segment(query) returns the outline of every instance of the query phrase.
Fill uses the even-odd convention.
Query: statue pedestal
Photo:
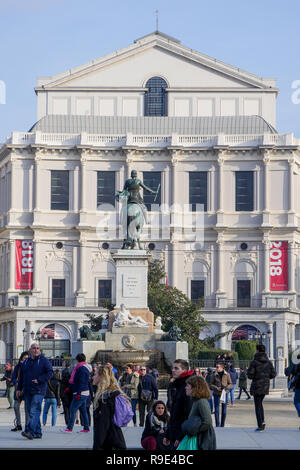
[[[148,262],[149,256],[145,250],[119,250],[112,255],[116,265],[116,302],[115,309],[119,310],[122,303],[131,311],[131,309],[144,309],[148,310],[147,297],[147,284]]]

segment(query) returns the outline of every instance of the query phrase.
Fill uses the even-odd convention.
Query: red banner
[[[288,291],[288,241],[283,241],[281,242],[272,242],[270,246],[270,291]]]
[[[34,256],[33,241],[29,240],[16,240],[16,267],[15,288],[22,290],[33,290],[33,278],[34,260]]]

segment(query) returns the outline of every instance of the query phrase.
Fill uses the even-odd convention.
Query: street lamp
[[[25,345],[26,335],[27,331],[25,327],[22,331],[23,335],[23,350],[25,350]]]
[[[40,331],[39,330],[35,333],[33,330],[30,334],[30,335],[33,341],[34,340],[40,341],[41,337]]]

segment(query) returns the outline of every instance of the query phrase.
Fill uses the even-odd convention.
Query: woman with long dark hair
[[[141,442],[142,447],[146,450],[170,450],[170,445],[164,445],[163,441],[166,436],[166,431],[168,426],[169,420],[169,415],[166,406],[164,402],[159,400],[154,403],[151,410],[148,414],[146,418],[145,427],[142,435]]]

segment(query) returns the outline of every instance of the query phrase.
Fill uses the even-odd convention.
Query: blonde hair
[[[115,391],[119,391],[124,397],[129,402],[127,395],[122,391],[117,382],[111,367],[107,366],[100,366],[97,368],[97,372],[101,379],[97,386],[97,390],[95,394],[94,401],[94,407],[96,408],[99,398],[101,397],[102,401],[105,402],[104,398],[104,394],[107,393],[109,394]]]

